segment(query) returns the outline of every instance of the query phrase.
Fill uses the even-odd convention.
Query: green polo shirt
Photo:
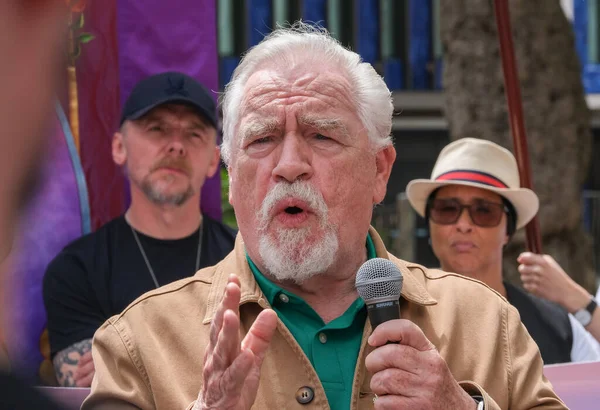
[[[321,318],[303,299],[279,287],[264,276],[252,261],[247,254],[247,260],[256,280],[268,301],[299,344],[315,369],[325,390],[329,404],[332,410],[347,410],[350,406],[353,378],[367,312],[363,300],[359,298],[339,317],[330,322],[325,324]],[[376,257],[375,247],[369,234],[366,241],[367,258],[371,259]]]

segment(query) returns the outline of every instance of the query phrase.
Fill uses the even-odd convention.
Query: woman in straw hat
[[[559,306],[536,297],[504,281],[502,275],[503,249],[515,231],[526,225],[537,213],[539,206],[538,197],[532,190],[520,187],[517,163],[511,152],[489,141],[470,138],[464,138],[451,143],[442,150],[433,169],[431,179],[416,179],[408,184],[406,192],[412,207],[428,221],[432,248],[443,270],[455,272],[480,280],[504,296],[519,311],[523,323],[537,344],[545,364],[575,361],[600,360],[600,347],[579,322]]]

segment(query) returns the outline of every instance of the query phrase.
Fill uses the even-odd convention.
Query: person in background
[[[580,323],[559,306],[535,297],[503,280],[502,265],[504,247],[516,231],[526,225],[538,211],[539,203],[537,195],[531,190],[520,187],[517,163],[512,153],[496,144],[485,140],[464,137],[448,145],[439,154],[430,179],[419,179],[411,181],[406,188],[407,197],[416,212],[427,219],[430,231],[431,246],[444,271],[458,273],[481,281],[506,298],[519,312],[522,321],[538,346],[545,364],[600,360],[600,348],[593,338],[587,333]]]
[[[201,268],[216,264],[234,248],[235,230],[201,213],[200,205],[201,189],[206,179],[214,175],[220,165],[215,104],[213,98],[203,86],[191,77],[177,72],[167,72],[147,77],[135,86],[124,106],[119,131],[114,134],[112,148],[113,161],[124,169],[129,181],[131,203],[126,213],[109,222],[93,233],[78,239],[64,248],[47,267],[43,285],[44,301],[48,318],[48,332],[52,359],[57,379],[61,386],[90,387],[94,372],[91,348],[93,334],[108,318],[123,311],[130,303],[145,292],[192,275]]]
[[[524,288],[532,294],[558,304],[575,317],[596,340],[600,342],[600,312],[597,301],[598,295],[595,297],[572,279],[550,255],[539,255],[524,251],[517,259],[519,265],[518,269],[520,273]],[[600,296],[600,288],[598,291]]]
[[[0,100],[0,121],[3,125],[0,134],[0,356],[5,342],[4,335],[12,330],[6,328],[10,299],[10,293],[14,286],[7,274],[7,266],[2,264],[10,250],[22,211],[32,197],[38,183],[44,154],[50,147],[46,138],[48,123],[53,111],[53,103],[63,71],[62,58],[66,45],[64,33],[67,22],[67,11],[64,0],[2,0],[0,4]],[[0,408],[8,410],[19,409],[36,409],[55,410],[59,407],[9,372],[7,357],[0,357]],[[19,364],[12,363],[13,369]]]
[[[82,406],[83,410],[111,408],[126,409],[334,409],[347,410],[397,408],[484,410],[565,409],[544,375],[540,353],[515,312],[503,298],[479,282],[400,260],[387,252],[379,235],[370,225],[374,206],[383,200],[396,154],[390,135],[393,111],[390,91],[373,67],[319,28],[297,23],[293,27],[276,29],[243,57],[224,93],[222,155],[231,176],[229,197],[240,229],[233,252],[217,265],[199,271],[195,276],[144,294],[122,313],[109,319],[95,334],[92,351],[96,370],[91,393]],[[366,307],[355,288],[356,272],[363,263],[375,257],[388,259],[404,274],[399,319],[387,321],[372,330]]]

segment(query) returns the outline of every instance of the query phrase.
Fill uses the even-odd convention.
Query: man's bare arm
[[[53,361],[55,372],[59,385],[66,387],[76,387],[75,374],[81,357],[87,352],[91,351],[92,343],[92,339],[87,339],[80,342],[78,342],[64,349],[56,354]]]

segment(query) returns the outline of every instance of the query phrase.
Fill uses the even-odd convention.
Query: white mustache
[[[306,202],[313,213],[318,217],[321,224],[323,225],[327,223],[328,209],[322,194],[312,185],[305,181],[296,181],[292,183],[282,182],[275,185],[268,193],[263,201],[259,214],[261,229],[265,229],[270,221],[272,211],[278,202],[287,198],[294,198]]]

